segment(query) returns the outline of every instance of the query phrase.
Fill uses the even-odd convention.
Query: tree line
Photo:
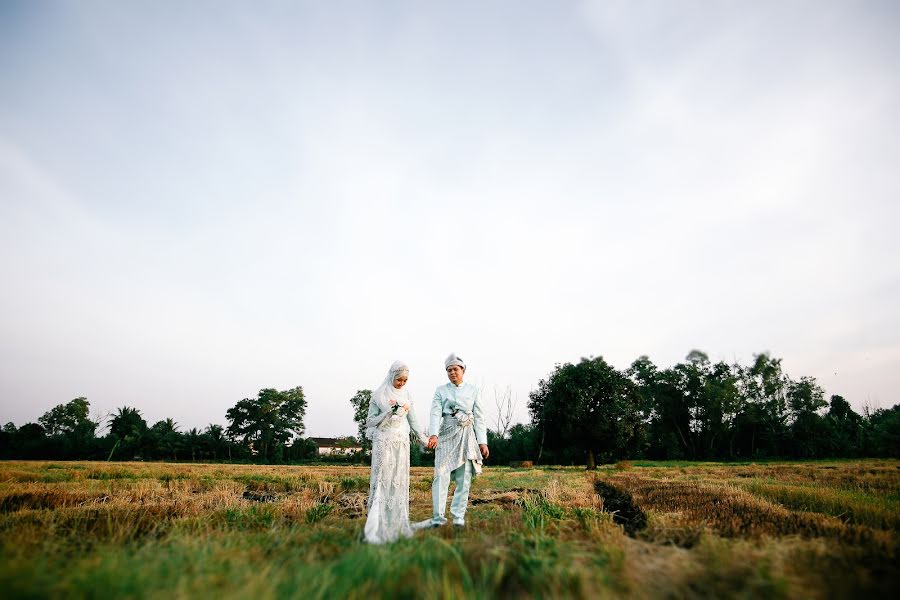
[[[643,355],[622,372],[599,357],[583,358],[580,362],[560,364],[528,395],[529,422],[511,425],[511,394],[497,402],[498,423],[488,431],[492,465],[527,459],[539,464],[584,464],[591,468],[597,463],[628,459],[679,460],[722,460],[788,458],[900,457],[900,403],[889,409],[867,409],[857,414],[843,397],[834,394],[826,401],[824,391],[811,376],[792,379],[782,369],[781,360],[764,353],[756,356],[750,365],[711,362],[705,353],[694,350],[680,363],[662,370]],[[88,399],[81,397],[55,407],[34,422],[18,427],[8,422],[0,431],[0,458],[123,460],[221,460],[272,463],[295,462],[317,457],[317,445],[303,437],[306,399],[300,386],[288,390],[262,389],[255,398],[242,399],[226,412],[227,426],[212,424],[201,430],[182,431],[171,417],[149,425],[137,408],[123,406],[110,416],[108,434],[96,435],[104,419],[90,417]],[[364,450],[352,460],[364,461],[371,442],[365,438],[365,419],[372,391],[360,390],[350,399],[358,432],[343,439],[348,444],[359,442]],[[431,454],[412,444],[411,464],[428,465]]]
[[[781,360],[764,353],[755,356],[751,365],[712,363],[704,352],[693,350],[683,362],[662,370],[643,355],[621,372],[600,357],[584,358],[578,363],[559,364],[529,396],[530,423],[514,425],[506,431],[488,431],[492,455],[499,463],[511,460],[530,460],[546,464],[585,464],[590,468],[599,462],[644,458],[658,460],[715,460],[789,458],[900,457],[900,403],[888,409],[866,409],[861,416],[843,397],[834,394],[826,401],[824,391],[811,376],[792,379],[782,369]]]
[[[0,458],[118,460],[209,460],[248,461],[270,463],[297,461],[317,457],[317,447],[311,440],[303,438],[306,400],[300,386],[284,391],[268,388],[259,391],[257,397],[242,399],[226,412],[227,426],[211,424],[202,430],[195,428],[182,432],[173,418],[167,418],[149,426],[138,408],[122,406],[109,418],[109,430],[106,435],[96,436],[104,418],[91,418],[89,401],[82,396],[55,407],[40,417],[37,422],[17,426],[8,422],[0,431]]]

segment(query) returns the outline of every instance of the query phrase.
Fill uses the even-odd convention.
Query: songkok
[[[462,358],[458,356],[454,353],[452,353],[445,359],[445,370],[449,368],[454,365],[459,366],[464,370],[467,368]]]

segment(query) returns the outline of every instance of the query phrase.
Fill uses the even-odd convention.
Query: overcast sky
[[[225,410],[264,387],[303,387],[308,400],[307,435],[354,434],[349,398],[359,389],[376,387],[396,358],[411,365],[410,386],[419,412],[426,413],[435,386],[446,382],[442,360],[453,350],[468,362],[467,380],[483,387],[490,410],[495,387],[511,386],[523,421],[528,392],[559,363],[599,354],[622,370],[643,353],[666,368],[697,347],[714,359],[749,363],[756,352],[772,352],[792,377],[815,376],[828,394],[843,394],[858,411],[866,404],[887,408],[900,401],[900,68],[900,5],[890,1],[708,1],[184,2],[0,0],[0,421],[22,424],[75,397],[86,396],[98,412],[136,406],[150,423],[171,416],[185,429],[225,422]]]

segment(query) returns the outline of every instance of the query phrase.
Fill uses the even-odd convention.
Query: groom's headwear
[[[460,366],[464,370],[467,368],[462,358],[458,356],[454,353],[451,353],[445,360],[445,370],[455,365]]]

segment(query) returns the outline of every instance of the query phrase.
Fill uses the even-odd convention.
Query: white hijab
[[[372,398],[382,411],[390,411],[391,400],[398,404],[409,404],[410,400],[409,395],[405,387],[398,390],[393,385],[393,381],[398,377],[402,375],[408,375],[409,367],[401,361],[395,361],[391,366],[382,384],[374,392]]]

